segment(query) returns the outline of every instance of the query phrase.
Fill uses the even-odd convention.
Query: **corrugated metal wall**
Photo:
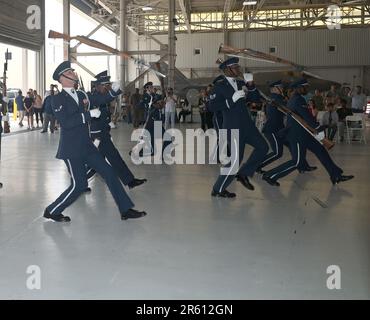
[[[325,67],[329,70],[328,75],[333,80],[352,83],[354,75],[360,85],[364,79],[359,79],[358,75],[362,66],[370,66],[370,28],[345,28],[347,29],[333,30],[326,29],[306,30],[268,31],[234,32],[230,32],[230,45],[239,48],[251,48],[268,53],[270,47],[277,47],[276,55],[306,66],[318,69],[321,74],[325,74]],[[194,68],[199,70],[216,67],[215,62],[219,56],[218,51],[219,46],[223,41],[223,33],[195,33],[193,34],[178,34],[176,66],[180,69]],[[249,60],[243,60],[242,64],[255,68],[262,67],[273,68],[279,65]],[[158,49],[158,45],[152,41],[141,38],[139,49]],[[137,38],[130,33],[129,49],[138,50]],[[167,36],[156,36],[162,43],[167,43]],[[336,52],[328,52],[328,46],[336,45]],[[194,54],[194,48],[200,48],[203,52],[199,55]],[[159,57],[153,56],[147,58],[153,61]],[[135,78],[130,71],[130,79]],[[134,65],[130,65],[131,72]]]

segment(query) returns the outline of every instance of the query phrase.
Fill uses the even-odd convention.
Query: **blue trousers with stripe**
[[[247,161],[238,169],[238,174],[244,177],[249,177],[253,176],[256,170],[260,165],[265,157],[269,149],[268,145],[263,137],[256,127],[254,126],[250,126],[240,134],[239,139],[239,144],[234,146],[238,153],[239,159],[239,165],[243,162],[245,146],[247,144],[251,145],[254,149],[251,154]],[[225,168],[230,168],[229,174],[225,175],[220,175],[213,187],[214,191],[221,192],[225,190],[231,183],[236,175],[231,173],[235,170],[237,163],[236,161],[232,162]],[[237,144],[236,140],[232,142],[229,136],[230,132],[228,132],[228,143],[231,153],[233,149],[232,146],[233,143]]]
[[[289,174],[301,166],[302,166],[302,161],[304,161],[305,157],[306,151],[305,147],[300,143],[298,139],[291,139],[289,144],[290,146],[290,150],[292,158],[291,160],[287,161],[276,167],[266,172],[265,175],[273,179],[277,180]]]
[[[261,169],[282,157],[283,153],[284,140],[275,133],[265,132],[264,135],[267,140],[269,143],[272,151],[266,155],[266,156],[262,163],[259,167],[259,169]]]
[[[126,186],[134,180],[134,176],[121,156],[119,152],[113,143],[110,137],[102,137],[98,149],[99,151],[107,161],[108,161],[115,171],[117,175],[124,185]],[[90,168],[87,173],[87,179],[89,179],[97,172]]]
[[[60,214],[78,198],[86,189],[88,185],[86,174],[86,165],[95,170],[105,181],[119,209],[120,213],[124,213],[135,206],[126,193],[113,168],[108,164],[100,153],[96,149],[96,152],[93,152],[82,158],[66,159],[65,162],[71,178],[71,185],[51,204],[47,208],[50,213],[54,215]]]

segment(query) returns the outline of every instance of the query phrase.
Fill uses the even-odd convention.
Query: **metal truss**
[[[225,29],[233,31],[248,29],[255,30],[264,30],[269,29],[276,30],[300,28],[300,29],[317,28],[326,28],[329,16],[327,7],[307,7],[303,8],[281,9],[258,10],[252,11],[234,11],[226,13],[222,12],[203,12],[190,14],[190,22],[191,32],[214,31],[222,32]],[[340,15],[336,18],[336,22],[342,26],[353,26],[368,27],[370,24],[370,6],[364,5],[362,6],[340,7]],[[168,14],[158,15],[143,15],[142,24],[142,28],[147,32],[153,34],[167,33],[168,29]],[[183,15],[180,11],[176,17],[179,23],[176,28],[176,32],[188,32],[188,23]]]

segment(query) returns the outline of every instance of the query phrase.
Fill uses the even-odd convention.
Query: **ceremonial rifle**
[[[127,59],[133,60],[136,64],[144,66],[151,70],[161,77],[166,77],[165,75],[152,68],[149,63],[148,63],[143,60],[138,59],[126,52],[115,49],[100,42],[89,38],[85,36],[71,36],[51,30],[49,32],[48,38],[59,39],[63,39],[66,41],[76,40],[80,42],[89,46],[97,48],[111,53]]]

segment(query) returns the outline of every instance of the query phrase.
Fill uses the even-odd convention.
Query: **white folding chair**
[[[356,134],[360,135],[360,142],[364,141],[365,145],[367,143],[366,138],[365,131],[366,127],[365,120],[363,115],[354,115],[350,116],[347,116],[345,120],[346,125],[347,139],[347,143],[350,144],[353,138],[354,134]]]

